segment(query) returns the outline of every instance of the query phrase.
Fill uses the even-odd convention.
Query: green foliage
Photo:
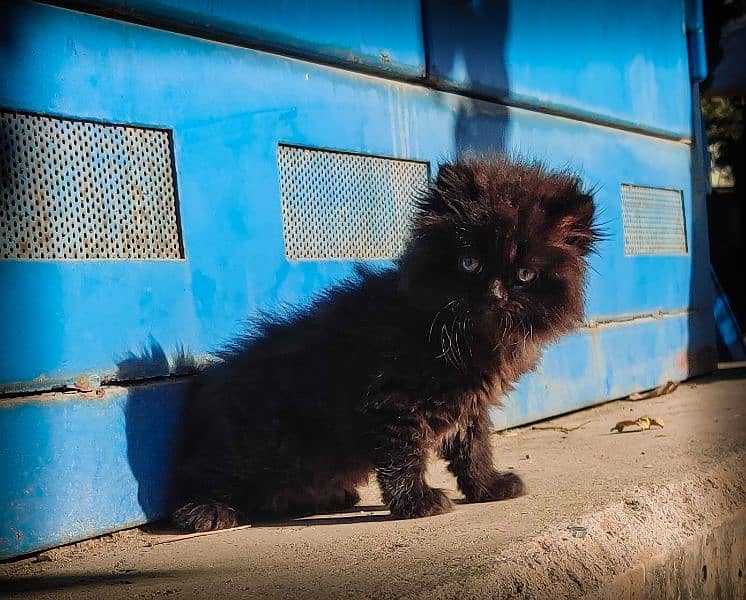
[[[702,112],[709,143],[713,152],[713,160],[716,167],[735,173],[737,161],[742,159],[739,146],[744,126],[744,107],[746,107],[746,97],[711,97],[702,99]]]

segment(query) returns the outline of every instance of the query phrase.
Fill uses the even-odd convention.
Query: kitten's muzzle
[[[502,302],[507,299],[507,294],[504,286],[500,280],[496,279],[492,283],[490,288],[491,292],[495,299]]]

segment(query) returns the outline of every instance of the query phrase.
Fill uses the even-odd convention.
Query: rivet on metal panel
[[[78,390],[83,392],[87,392],[95,390],[101,387],[101,379],[99,375],[92,374],[94,375],[81,375],[75,378],[73,387]]]

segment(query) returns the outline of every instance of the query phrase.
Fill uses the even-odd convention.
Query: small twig
[[[552,426],[532,426],[532,430],[544,430],[559,431],[563,433],[568,433],[579,429],[592,422],[592,419],[574,427]]]
[[[152,546],[177,542],[198,537],[230,532],[251,528],[251,524],[230,528],[202,532],[198,532],[176,536],[165,540],[156,541],[150,544]]]
[[[669,381],[664,384],[653,389],[643,392],[639,392],[633,393],[628,396],[628,400],[634,401],[638,401],[657,397],[668,394],[676,390],[679,384],[675,382]]]

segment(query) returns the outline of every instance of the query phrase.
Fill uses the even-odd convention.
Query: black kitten
[[[333,511],[354,505],[359,499],[356,489],[375,470],[385,502],[396,517],[419,517],[448,511],[451,503],[442,491],[428,487],[423,477],[429,452],[435,449],[448,463],[469,503],[511,498],[524,492],[520,477],[493,468],[488,411],[522,374],[534,367],[543,345],[575,327],[582,318],[586,257],[597,239],[592,198],[572,175],[500,157],[480,157],[442,166],[435,182],[420,199],[410,241],[395,269],[377,273],[359,269],[356,277],[328,291],[308,308],[290,316],[263,319],[252,334],[240,338],[221,354],[222,361],[198,376],[186,405],[183,448],[178,460],[174,493],[181,506],[172,516],[177,526],[195,531],[233,527],[243,519]]]

